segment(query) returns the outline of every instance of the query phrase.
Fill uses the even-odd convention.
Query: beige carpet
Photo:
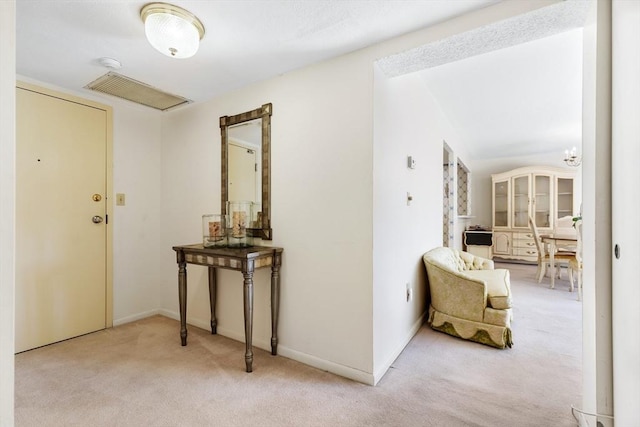
[[[515,344],[512,349],[500,350],[451,337],[423,326],[376,387],[366,386],[261,350],[255,349],[254,373],[244,373],[244,344],[191,326],[188,347],[179,345],[179,323],[174,320],[157,316],[16,355],[16,426],[398,426],[576,426],[569,405],[581,403],[581,305],[568,290],[566,281],[557,281],[555,291],[534,281],[535,266],[505,264],[512,272],[512,285],[515,302],[513,332]]]

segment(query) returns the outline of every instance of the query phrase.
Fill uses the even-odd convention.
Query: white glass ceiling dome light
[[[181,8],[167,3],[151,3],[144,6],[141,10],[141,17],[145,25],[145,33],[148,40],[155,49],[167,56],[175,58],[187,58],[192,56],[198,51],[199,41],[203,38],[205,31],[204,27],[196,16]]]

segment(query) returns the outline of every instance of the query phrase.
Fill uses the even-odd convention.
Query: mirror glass
[[[272,104],[265,104],[261,108],[232,116],[226,116],[220,117],[222,160],[221,193],[222,197],[221,204],[222,213],[226,215],[227,201],[253,201],[252,217],[249,223],[248,234],[253,237],[257,237],[267,240],[272,240],[270,208],[270,119],[272,111]]]
[[[262,170],[261,160],[262,130],[262,119],[256,119],[228,127],[228,199],[235,201],[251,201],[258,205],[262,203],[261,186],[261,175],[258,171]]]

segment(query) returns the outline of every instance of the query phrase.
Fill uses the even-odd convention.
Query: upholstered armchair
[[[427,272],[431,298],[428,322],[433,329],[458,337],[499,348],[511,347],[513,343],[510,325],[512,320],[512,307],[509,270],[503,269],[494,269],[493,261],[461,251],[440,246],[424,254],[423,259]]]

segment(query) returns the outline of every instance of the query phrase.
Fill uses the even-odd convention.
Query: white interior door
[[[613,1],[612,66],[612,232],[614,252],[612,264],[612,324],[613,346],[613,401],[616,426],[638,425],[640,418],[640,290],[638,275],[638,266],[640,262],[640,226],[637,213],[640,209],[640,193],[637,188],[640,181],[640,123],[638,119],[640,115],[640,2],[634,1]]]
[[[16,182],[16,267],[15,351],[19,352],[98,330],[106,328],[107,262],[106,189],[107,181],[107,114],[104,110],[18,87],[16,98],[16,137],[17,141]]]

